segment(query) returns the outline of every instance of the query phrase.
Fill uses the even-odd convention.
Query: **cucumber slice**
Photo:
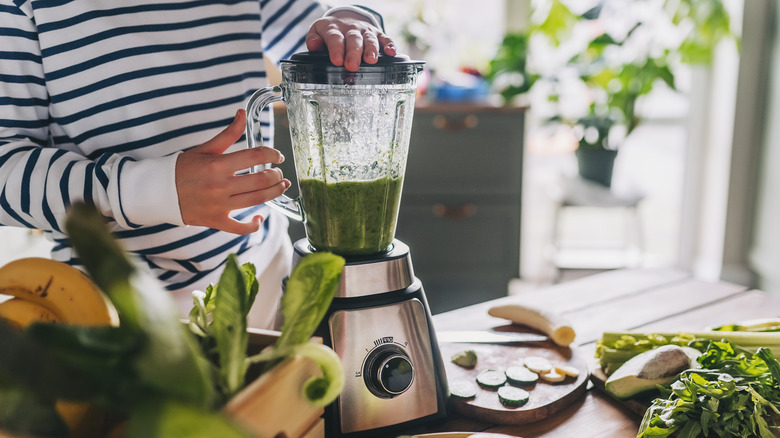
[[[477,353],[473,350],[464,350],[454,353],[451,358],[451,362],[459,366],[466,368],[473,368],[477,363]]]
[[[503,386],[498,389],[498,394],[499,400],[504,406],[511,407],[518,407],[527,403],[530,397],[529,392],[523,389],[511,386]]]
[[[450,393],[452,397],[462,399],[466,399],[475,398],[477,391],[477,385],[470,381],[466,380],[455,380],[449,384]]]
[[[504,372],[499,371],[495,370],[485,370],[478,374],[476,378],[477,383],[484,387],[492,389],[496,389],[505,385],[507,378]]]
[[[539,375],[524,366],[510,366],[505,372],[507,379],[510,384],[524,386],[530,386],[535,384],[539,379]]]

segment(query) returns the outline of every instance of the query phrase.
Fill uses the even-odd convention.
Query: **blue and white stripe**
[[[278,60],[304,48],[304,37],[311,23],[326,10],[314,0],[111,0],[0,0],[0,224],[44,230],[55,243],[53,258],[79,265],[62,231],[66,208],[78,199],[96,204],[124,246],[147,262],[171,290],[184,289],[220,266],[228,252],[240,253],[273,240],[266,221],[264,229],[249,236],[239,236],[200,227],[182,227],[173,175],[177,153],[207,141],[231,122],[234,115],[253,91],[267,85],[263,56]],[[235,213],[238,219],[270,213],[264,205]],[[264,142],[271,143],[270,112],[263,113]],[[241,141],[232,148],[244,147]]]

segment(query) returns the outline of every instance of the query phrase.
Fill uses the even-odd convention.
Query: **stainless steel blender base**
[[[432,324],[430,313],[421,283],[413,274],[408,247],[396,239],[390,252],[373,257],[348,259],[342,278],[341,289],[331,305],[318,333],[341,359],[345,374],[345,386],[337,401],[326,409],[326,428],[329,436],[370,436],[380,430],[390,430],[445,419],[445,404],[448,393],[444,368]],[[296,261],[311,251],[305,238],[295,243]]]
[[[345,387],[338,401],[340,428],[343,433],[350,433],[397,425],[436,414],[438,407],[436,396],[436,372],[423,304],[417,298],[397,303],[369,308],[335,311],[330,318],[332,346],[341,359],[346,376]]]

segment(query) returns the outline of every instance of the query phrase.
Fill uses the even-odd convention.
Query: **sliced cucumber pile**
[[[476,377],[476,386],[473,381],[460,379],[451,381],[449,385],[451,396],[456,399],[468,400],[476,397],[480,387],[491,391],[495,391],[501,404],[508,408],[518,408],[529,402],[531,388],[540,381],[544,384],[555,384],[563,382],[570,378],[577,378],[580,372],[577,368],[561,363],[554,363],[544,357],[536,356],[528,356],[512,364],[504,370],[498,369],[489,369],[481,371]],[[452,362],[460,366],[468,368],[474,358],[474,366],[476,366],[476,353],[472,350],[465,350],[454,354],[451,358]],[[469,352],[473,352],[473,358]]]

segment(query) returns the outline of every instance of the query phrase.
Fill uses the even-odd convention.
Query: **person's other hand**
[[[236,234],[247,234],[257,231],[263,218],[259,215],[255,216],[248,222],[240,222],[230,217],[229,213],[234,210],[261,204],[283,194],[291,184],[278,168],[267,169],[255,174],[249,173],[239,175],[235,173],[257,165],[269,163],[276,164],[283,162],[284,158],[279,151],[268,147],[258,147],[225,154],[226,150],[240,139],[246,126],[246,113],[242,108],[237,113],[232,123],[212,139],[179,155],[176,164],[175,179],[182,219],[185,224],[209,227]]]
[[[343,66],[350,71],[357,71],[361,63],[361,59],[369,64],[376,64],[381,49],[385,55],[396,56],[396,46],[392,39],[366,20],[365,16],[349,11],[338,11],[333,15],[321,18],[314,22],[307,35],[306,42],[308,51],[317,51],[327,48],[331,62],[337,66]]]

